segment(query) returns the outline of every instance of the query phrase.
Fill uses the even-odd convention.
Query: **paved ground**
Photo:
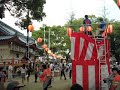
[[[47,89],[50,90],[69,90],[69,89],[71,85],[71,81],[68,77],[67,80],[62,79],[64,80],[62,80],[61,81],[59,77],[55,77],[53,82],[52,83],[52,88]],[[20,89],[22,90],[42,90],[42,84],[38,79],[38,82],[36,83],[34,83],[34,77],[33,74],[30,78],[30,80],[28,84],[26,80],[25,85],[27,85],[23,88]],[[17,78],[19,77],[12,79],[18,81],[21,83],[21,78]],[[8,82],[4,84],[6,85],[4,86],[7,86]]]

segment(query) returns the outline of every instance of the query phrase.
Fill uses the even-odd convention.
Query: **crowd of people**
[[[21,82],[24,86],[25,85],[25,81],[26,79],[28,83],[29,81],[29,76],[30,78],[31,74],[35,76],[34,77],[35,82],[34,80],[35,83],[39,81],[43,83],[43,90],[47,90],[48,87],[52,87],[52,80],[54,80],[54,76],[56,75],[60,76],[60,81],[64,76],[64,80],[65,80],[68,78],[65,76],[69,74],[69,78],[71,79],[72,67],[72,63],[66,63],[66,61],[64,61],[60,63],[58,62],[37,62],[34,64],[34,68],[33,65],[31,63],[28,65],[23,64],[22,66],[17,67],[17,68],[12,65],[12,63],[11,63],[8,65],[6,65],[5,61],[3,65],[3,66],[0,67],[0,82],[4,83],[6,82],[6,78],[8,82],[12,82],[12,78],[14,78],[16,76],[21,78]]]
[[[17,75],[19,77],[21,77],[21,81],[24,87],[25,83],[24,83],[27,78],[27,82],[29,82],[29,77],[30,79],[31,74],[34,74],[34,81],[35,83],[39,81],[38,80],[43,83],[43,90],[47,90],[49,88],[47,87],[52,87],[52,80],[54,80],[55,73],[61,74],[60,75],[60,81],[64,76],[64,80],[68,80],[67,79],[66,75],[69,75],[70,80],[72,77],[72,64],[70,61],[69,63],[63,60],[61,63],[55,62],[47,62],[37,63],[39,62],[34,63],[34,65],[30,63],[28,64],[30,65],[27,65],[23,64],[23,65],[16,68],[14,66],[13,67],[11,62],[8,67],[4,61],[2,68],[1,66],[0,69],[0,84],[3,85],[4,85],[4,81],[5,83],[7,78],[9,80],[7,81],[12,81],[12,77],[13,79],[14,75]],[[85,28],[85,29],[84,33],[88,35],[92,35],[92,32],[91,31],[87,31],[85,27],[92,26],[92,22],[91,21],[88,17],[88,15],[85,15],[85,20],[84,18],[83,24]],[[106,25],[106,23],[104,22],[102,18],[99,18],[100,22],[99,27],[98,25],[99,31],[98,30],[97,34],[101,34],[105,31]],[[73,85],[70,89],[71,90],[83,90],[83,88],[78,84]],[[119,77],[118,73],[116,77],[114,72],[112,75],[113,76],[112,81],[118,80],[119,82],[120,80],[120,75]],[[109,77],[106,80],[105,78],[106,82],[107,82],[111,80]],[[113,72],[118,70],[116,69],[114,69]],[[116,85],[115,83],[115,87],[111,87],[114,88],[116,87],[117,83]],[[110,90],[114,90],[116,89],[112,89]],[[117,76],[117,80],[116,78]],[[1,88],[0,90],[2,90]]]

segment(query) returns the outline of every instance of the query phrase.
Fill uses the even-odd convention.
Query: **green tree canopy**
[[[79,28],[83,23],[83,18],[76,19],[73,17],[72,16],[72,20],[68,21],[65,25],[66,26],[51,26],[53,27],[46,26],[45,29],[45,37],[46,35],[45,40],[45,42],[48,46],[49,40],[49,29],[50,31],[50,49],[51,49],[53,53],[60,54],[67,56],[68,56],[67,54],[68,52],[66,51],[70,51],[70,46],[71,46],[70,42],[70,38],[67,34],[67,27],[69,26],[73,26],[74,30],[75,31],[79,32]],[[39,39],[39,37],[43,39],[43,41],[44,41],[44,27],[41,27],[40,30],[38,30],[32,33],[32,37],[36,39],[36,41],[38,37]],[[93,23],[95,23],[97,21],[97,17],[94,16],[94,15],[90,15],[92,16],[89,16]],[[94,24],[93,27],[96,28],[97,28],[96,24]],[[39,43],[40,46],[43,45],[44,42],[42,42],[43,43]]]
[[[30,17],[33,19],[38,20],[42,20],[42,17],[46,15],[45,14],[43,11],[44,5],[46,2],[45,0],[1,0],[4,2],[0,2],[1,3],[4,5],[4,10],[8,10],[10,12],[12,16],[17,17],[21,17],[21,16],[26,14],[24,13],[28,13],[29,10]],[[1,12],[1,14],[3,13],[5,12]],[[0,10],[2,9],[1,7]]]

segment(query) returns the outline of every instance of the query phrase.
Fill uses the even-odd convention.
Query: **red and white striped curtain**
[[[91,38],[84,34],[77,33],[73,33],[71,39],[71,59],[73,60],[72,65],[73,63],[72,67],[73,65],[72,75],[73,79],[72,80],[73,84],[76,83],[80,84],[81,85],[82,85],[84,90],[99,90],[99,66],[98,53],[96,47],[97,49],[96,43],[95,45],[95,40]]]

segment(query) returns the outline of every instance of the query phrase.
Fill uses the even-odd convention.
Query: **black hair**
[[[44,64],[42,65],[43,69],[47,69],[46,65]]]
[[[25,64],[23,64],[23,68],[25,69]]]
[[[71,86],[70,90],[83,90],[82,86],[78,84],[75,84]]]
[[[0,71],[2,71],[2,69],[4,68],[0,67]]]
[[[85,15],[85,18],[88,19],[88,15]]]
[[[103,21],[103,18],[99,18],[99,21]]]
[[[112,72],[115,71],[119,72],[117,71],[119,71],[118,68],[112,68]]]
[[[51,67],[50,66],[50,64],[47,64],[47,68]]]

